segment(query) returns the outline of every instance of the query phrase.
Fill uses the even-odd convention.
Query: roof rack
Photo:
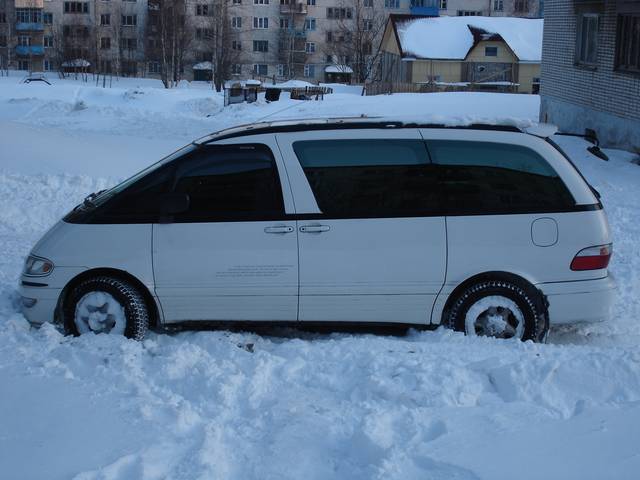
[[[452,125],[441,123],[425,123],[412,119],[403,119],[380,117],[363,117],[298,119],[262,122],[242,125],[222,130],[197,139],[194,144],[201,145],[224,139],[241,137],[256,134],[281,133],[343,129],[364,129],[417,128],[462,129],[524,133],[524,130],[514,125],[489,124],[479,123]]]

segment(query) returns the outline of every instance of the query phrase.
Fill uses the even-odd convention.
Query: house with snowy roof
[[[465,90],[504,91],[524,93],[538,93],[542,50],[543,20],[539,19],[470,16],[462,17],[419,17],[408,15],[390,15],[380,46],[380,70],[375,82],[379,90],[397,91],[416,90],[421,85],[426,91],[443,90]]]

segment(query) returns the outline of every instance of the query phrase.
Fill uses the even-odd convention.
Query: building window
[[[53,23],[53,13],[49,12],[45,12],[44,14],[43,12],[43,23],[46,25],[52,25]]]
[[[235,40],[233,40],[232,43],[232,50],[240,51],[242,50],[242,46],[241,41]]]
[[[109,74],[112,73],[112,62],[109,60],[100,60],[99,64],[100,72]]]
[[[236,5],[240,5],[242,2],[242,0],[233,0],[233,4]]]
[[[232,28],[238,29],[242,28],[242,18],[240,17],[232,17]]]
[[[255,75],[266,76],[268,75],[268,66],[265,64],[254,64],[253,68],[253,72]]]
[[[348,8],[328,7],[326,13],[327,19],[352,19],[352,9]]]
[[[52,71],[53,69],[53,63],[51,60],[47,59],[46,58],[43,62],[43,66],[45,71]]]
[[[289,27],[289,18],[280,18],[280,29],[288,29]]]
[[[31,37],[29,36],[22,35],[18,36],[18,45],[21,46],[30,46],[31,44]]]
[[[254,5],[267,5],[269,4],[269,0],[253,0]]]
[[[233,64],[232,67],[232,74],[236,75],[240,75],[241,73],[241,64]]]
[[[440,0],[439,3],[439,9],[444,10],[448,9],[447,8],[447,0]]]
[[[640,73],[640,15],[631,15],[627,14],[618,16],[618,20],[616,42],[616,70],[635,73]]]
[[[64,13],[80,13],[85,14],[89,13],[89,6],[88,2],[80,2],[68,1],[64,3]]]
[[[268,52],[268,41],[262,40],[254,40],[253,43],[253,51],[256,52]]]
[[[47,35],[43,37],[43,44],[45,48],[53,48],[54,46],[54,40],[53,36],[49,35]]]
[[[196,28],[196,39],[199,40],[205,40],[212,39],[213,37],[213,30],[209,28]]]
[[[6,23],[6,13],[4,12],[0,12],[0,23]]]
[[[110,14],[101,14],[100,17],[100,25],[107,26],[105,25],[110,25]]]
[[[306,42],[305,47],[305,52],[308,53],[315,53],[316,49],[316,44],[313,42]]]
[[[578,26],[576,52],[576,63],[580,65],[591,66],[593,67],[597,65],[599,14],[583,14],[578,17]]]
[[[277,67],[277,76],[281,77],[285,77],[289,76],[289,70],[287,65],[283,64],[278,64]]]
[[[492,47],[489,46],[485,47],[485,56],[490,57],[497,57],[498,53],[498,47]]]
[[[137,48],[137,38],[121,38],[120,41],[120,45],[123,50],[136,50]]]
[[[304,24],[304,30],[316,30],[316,19],[314,18],[306,18]]]
[[[151,74],[159,74],[160,72],[160,63],[156,61],[152,61],[148,62],[148,72]]]
[[[316,77],[315,76],[315,65],[307,64],[305,64],[304,67],[304,76],[310,78]]]
[[[122,15],[122,26],[136,26],[137,24],[137,15]]]
[[[42,11],[38,9],[22,8],[18,8],[16,11],[16,19],[18,23],[42,23]]]
[[[457,16],[481,16],[483,12],[479,11],[459,10],[458,10],[457,12]]]
[[[315,6],[316,4],[316,0],[307,0],[307,5]]]
[[[394,9],[399,9],[400,7],[400,0],[385,0],[385,8]]]
[[[496,11],[503,11],[504,9],[504,1],[502,0],[494,0],[493,5],[493,10]]]
[[[363,19],[363,31],[372,31],[373,29],[373,20],[369,19]]]
[[[209,14],[209,12],[208,5],[196,5],[196,16],[208,16]]]
[[[19,60],[18,63],[18,69],[21,70],[29,71],[30,69],[30,64],[28,60]]]
[[[253,17],[253,27],[256,29],[268,29],[268,17]]]
[[[7,36],[5,35],[0,35],[0,47],[6,47],[7,45]]]
[[[529,4],[528,0],[515,0],[514,5],[514,11],[517,13],[524,13],[528,12],[529,7],[528,2]]]
[[[100,48],[103,49],[110,49],[111,47],[111,38],[109,37],[101,37],[100,40]]]
[[[363,0],[363,6],[366,8],[373,8],[373,0]]]

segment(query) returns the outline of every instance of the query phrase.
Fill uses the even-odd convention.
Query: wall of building
[[[577,19],[573,0],[547,0],[545,4],[545,17],[541,95],[541,120],[557,124],[564,132],[583,133],[585,128],[592,128],[597,132],[604,144],[629,148],[640,147],[640,76],[616,71],[615,64],[617,10],[615,0],[606,0],[603,4],[598,38],[597,65],[589,69],[574,65],[576,57]]]
[[[440,15],[447,16],[454,16],[462,14],[472,14],[486,16],[503,16],[533,18],[541,18],[541,0],[527,0],[523,1],[513,0],[449,0],[444,1],[440,0],[440,6],[445,8],[440,8]]]

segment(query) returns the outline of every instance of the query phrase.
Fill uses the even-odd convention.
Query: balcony
[[[41,45],[37,45],[27,46],[17,45],[16,48],[16,54],[20,56],[40,56],[44,55],[44,47]]]
[[[19,22],[17,23],[16,24],[16,31],[43,31],[44,27],[43,23],[31,22]]]
[[[280,4],[280,13],[285,15],[292,14],[307,14],[307,4],[300,2],[299,3],[285,4]]]
[[[439,10],[437,6],[410,6],[410,15],[428,16],[433,16],[431,17],[439,16]]]

